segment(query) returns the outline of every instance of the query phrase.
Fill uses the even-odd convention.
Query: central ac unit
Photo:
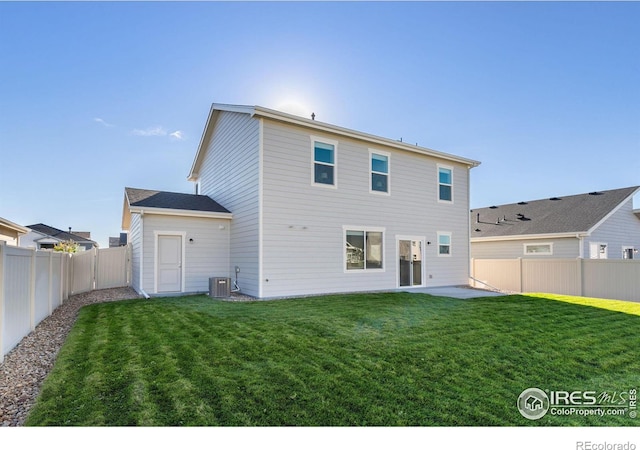
[[[209,293],[211,297],[218,298],[225,298],[230,297],[230,278],[220,277],[213,277],[209,279]]]

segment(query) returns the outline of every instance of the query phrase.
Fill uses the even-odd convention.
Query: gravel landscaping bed
[[[19,426],[23,424],[38,395],[42,383],[54,364],[58,352],[65,340],[76,319],[78,311],[82,306],[95,303],[136,298],[140,297],[132,288],[117,288],[89,292],[72,296],[36,327],[35,331],[26,336],[10,353],[6,355],[4,361],[0,366],[0,426]]]

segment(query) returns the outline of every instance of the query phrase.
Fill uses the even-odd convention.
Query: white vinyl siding
[[[185,293],[200,293],[208,291],[208,281],[210,277],[230,277],[229,247],[229,220],[223,219],[200,218],[144,214],[144,234],[142,243],[144,247],[143,274],[143,288],[149,294],[155,294],[156,284],[156,262],[157,236],[162,234],[184,236],[184,259],[182,263],[182,269],[184,273],[184,284],[182,288]]]
[[[437,245],[425,246],[424,262],[426,286],[442,286],[467,283],[469,273],[468,230],[468,166],[451,162],[456,204],[437,202],[439,159],[393,148],[380,147],[379,151],[388,153],[393,161],[389,175],[393,182],[393,196],[370,195],[370,160],[369,143],[348,138],[335,138],[339,146],[335,163],[339,169],[339,183],[337,189],[318,189],[308,181],[313,178],[309,152],[311,133],[301,127],[265,120],[263,139],[263,297],[388,289],[397,287],[396,235],[424,236],[428,241],[436,241],[438,228],[450,230],[452,234],[452,246],[458,250],[449,258],[437,258]],[[384,271],[361,271],[354,277],[354,271],[344,271],[344,224],[364,224],[378,224],[385,229],[383,255]]]
[[[234,267],[239,266],[238,282],[243,293],[259,297],[259,279],[260,239],[259,235],[260,217],[260,122],[245,114],[232,112],[221,112],[215,124],[215,130],[207,146],[198,181],[201,194],[210,196],[234,215],[230,228],[230,272],[235,274]],[[287,168],[287,161],[282,164]]]
[[[580,257],[580,239],[573,237],[569,238],[547,239],[542,240],[538,239],[534,239],[475,242],[471,242],[471,252],[472,258],[481,259],[512,259],[526,257],[536,257],[541,255],[524,254],[525,245],[529,245],[551,244],[553,249],[553,258],[576,258]]]
[[[607,259],[622,259],[623,255],[621,249],[624,247],[640,248],[640,220],[633,212],[633,202],[630,198],[614,213],[591,233],[589,237],[584,239],[584,243],[585,247],[584,252],[586,258],[590,258],[590,242],[599,242],[607,244]]]

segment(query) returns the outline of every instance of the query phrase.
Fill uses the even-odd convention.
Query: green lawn
[[[522,417],[516,406],[518,396],[525,388],[536,387],[546,390],[625,392],[640,387],[640,303],[623,313],[600,308],[606,301],[588,306],[570,303],[571,299],[513,296],[465,300],[401,293],[332,296],[264,302],[236,303],[217,301],[204,296],[130,301],[100,304],[84,307],[27,421],[27,425],[142,426],[202,425],[219,426],[420,426],[639,425],[640,419],[625,417],[546,416],[534,422]]]

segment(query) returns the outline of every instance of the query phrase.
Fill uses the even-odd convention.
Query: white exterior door
[[[157,240],[157,292],[182,292],[182,275],[183,249],[182,236],[178,235],[158,235]]]

